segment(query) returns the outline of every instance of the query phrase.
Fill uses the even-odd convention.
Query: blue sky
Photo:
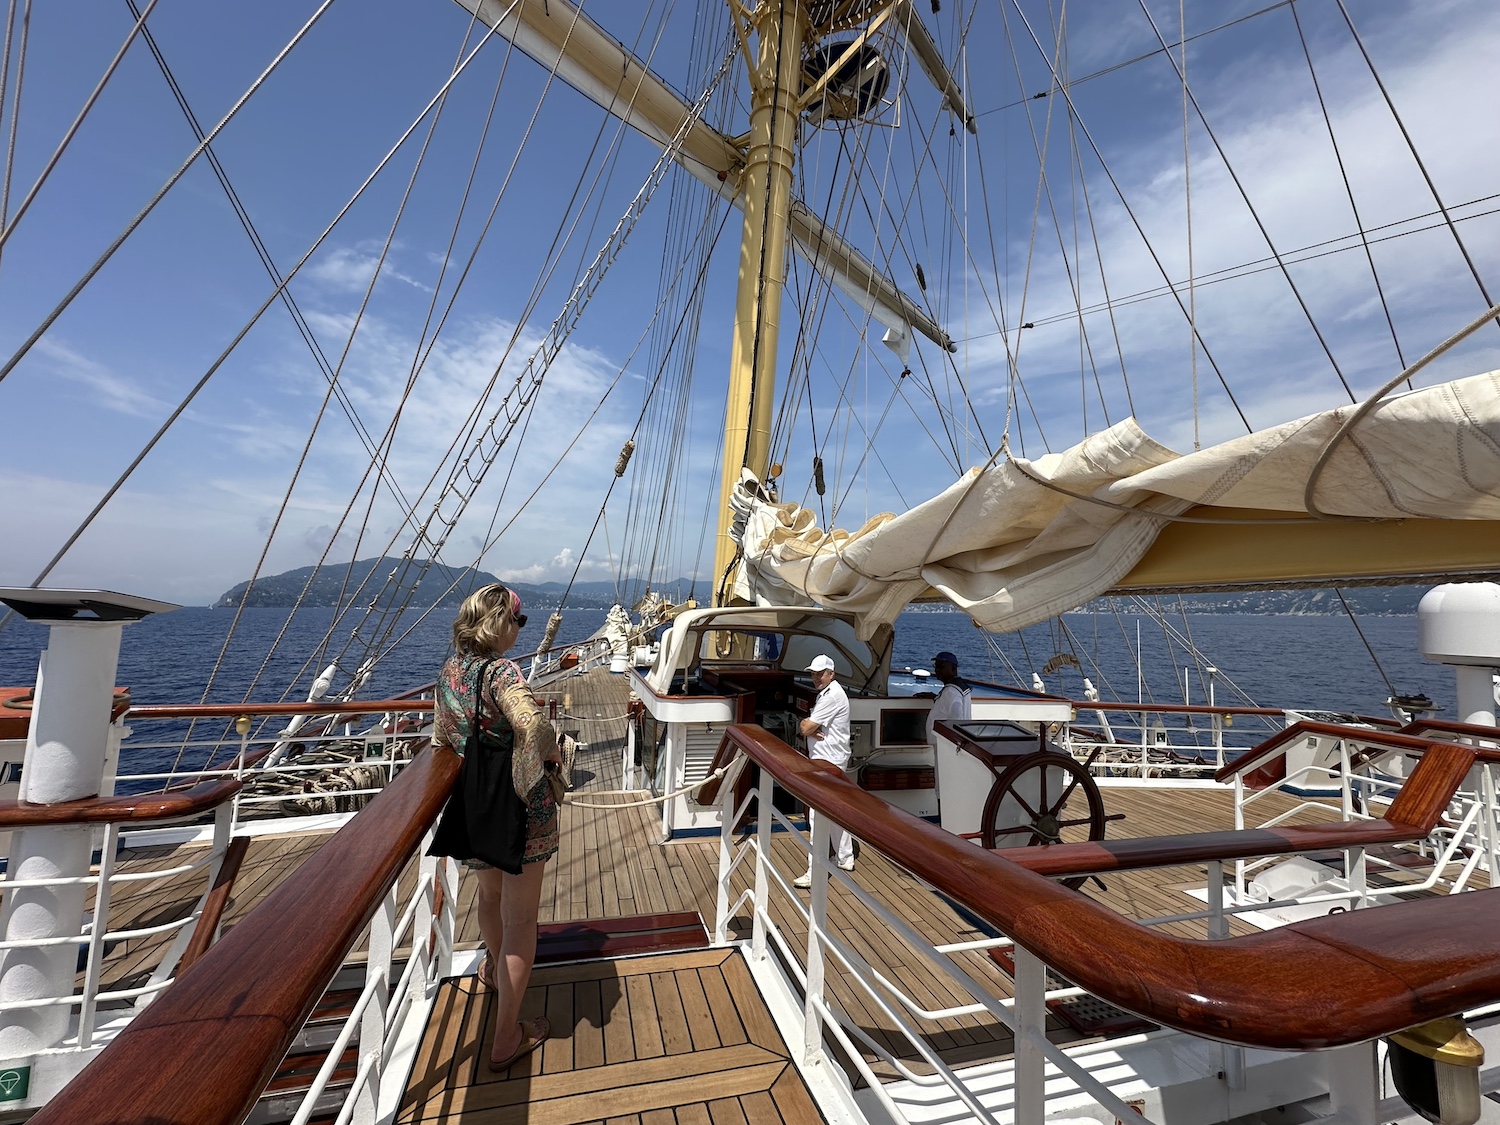
[[[950,362],[919,340],[908,380],[853,306],[824,302],[807,402],[786,425],[788,497],[809,496],[812,426],[843,527],[934,494],[990,453],[1003,431],[1034,456],[1134,410],[1151,434],[1181,452],[1244,432],[1235,409],[1200,353],[1195,410],[1187,326],[1144,248],[1137,220],[1174,282],[1187,276],[1181,83],[1161,54],[1073,85],[1074,124],[1061,97],[1030,99],[1050,78],[1014,7],[919,6],[979,114],[979,141],[949,131],[921,74],[899,75],[879,123],[857,135],[810,129],[799,192],[815,210],[841,211],[852,236],[912,295],[921,263],[933,312],[961,346]],[[532,119],[547,73],[493,39],[454,86],[339,380],[368,429],[384,429],[414,362],[435,287],[442,304],[493,200],[497,217],[403,414],[389,466],[408,498],[419,497],[480,388],[510,349],[506,382],[542,335],[656,157],[572,91],[553,90]],[[269,293],[269,284],[217,183],[200,160],[0,387],[0,487],[8,498],[0,583],[25,585]],[[48,580],[49,585],[103,586],[201,605],[251,573],[264,546],[327,386],[283,309],[272,308]],[[279,266],[294,264],[445,79],[470,29],[467,13],[448,0],[337,1],[214,146]],[[687,182],[657,196],[551,371],[524,441],[510,445],[443,553],[453,565],[471,563],[492,528],[515,522],[480,565],[516,580],[567,579],[604,499],[610,467],[660,369],[667,324],[641,343],[658,300],[664,230],[695,206],[718,226],[701,188]],[[1302,258],[1291,275],[1356,395],[1400,370],[1288,7],[1283,6],[1189,44],[1189,84],[1278,250]],[[0,256],[0,350],[9,355],[194,146],[155,64],[138,42]],[[1500,291],[1499,157],[1493,144],[1500,10],[1484,2],[1365,3],[1348,7],[1482,277]],[[1303,28],[1407,362],[1484,308],[1450,235],[1429,217],[1433,199],[1332,1],[1298,0]],[[1201,122],[1189,125],[1194,275],[1234,275],[1196,289],[1198,326],[1252,426],[1268,425],[1349,399],[1279,270],[1255,268],[1267,247]],[[720,426],[739,219],[731,215],[707,275],[681,434],[642,439],[638,503],[621,483],[582,573],[596,579],[661,538],[657,566],[694,570]],[[132,23],[124,4],[34,5],[11,194],[13,211]],[[215,123],[316,7],[304,0],[233,6],[160,0],[150,26],[199,120]],[[418,132],[292,284],[330,362],[338,363],[425,133]],[[369,459],[336,408],[320,426],[265,556],[267,573],[310,564],[328,547]],[[693,94],[724,25],[695,29],[692,7],[590,4],[589,14]],[[1072,5],[1058,69],[1075,81],[1152,51],[1158,43],[1137,2]],[[382,551],[400,522],[395,502],[363,492],[329,554],[334,562]],[[506,82],[454,252],[447,245],[478,135],[502,69]],[[1500,367],[1493,331],[1448,356],[1427,381]],[[675,535],[626,527],[659,489],[689,529]],[[1264,4],[1188,3],[1188,34],[1210,30]],[[1057,7],[1020,5],[1050,53]],[[1013,413],[998,307],[1025,386]],[[539,484],[611,385],[614,390],[547,484]],[[1150,3],[1161,32],[1175,43],[1178,4]],[[1078,313],[1103,297],[1095,243],[1117,314]],[[650,481],[666,445],[681,457],[665,486]],[[1112,190],[1083,130],[1097,142],[1136,219]],[[793,363],[797,312],[787,304],[782,364]],[[858,193],[843,178],[856,154],[868,165]],[[743,104],[729,105],[725,131],[745,129]],[[978,421],[956,405],[966,386]],[[548,260],[558,267],[532,298]]]

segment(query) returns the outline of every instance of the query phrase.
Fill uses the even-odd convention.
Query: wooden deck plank
[[[713,1100],[709,1102],[707,1107],[713,1125],[749,1125],[739,1097]]]
[[[690,1053],[693,1049],[693,1043],[676,979],[677,974],[653,974],[650,978],[664,1050],[668,1055]]]
[[[748,1038],[720,967],[715,966],[702,968],[697,971],[699,982],[713,1017],[716,1037],[721,1045],[729,1046],[747,1042]]]
[[[573,986],[575,1008],[572,1029],[574,1067],[579,1070],[605,1065],[604,1025],[605,1014],[601,999],[601,981],[582,981]]]
[[[636,1057],[641,1060],[661,1056],[665,1049],[650,976],[632,976],[626,980],[626,990],[629,1002],[630,1022]]]
[[[826,1125],[824,1118],[795,1071],[789,1068],[770,1089],[770,1094],[775,1103],[783,1121],[788,1125]]]
[[[721,1045],[710,1006],[698,971],[675,974],[693,1050],[710,1049]]]

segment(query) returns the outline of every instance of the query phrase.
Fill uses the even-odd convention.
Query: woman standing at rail
[[[496,1030],[489,1057],[492,1069],[503,1070],[535,1049],[551,1032],[543,1016],[522,1024],[518,1014],[535,958],[539,903],[545,865],[558,851],[557,797],[548,775],[561,764],[555,734],[515,663],[500,656],[511,648],[526,621],[518,595],[498,583],[476,591],[464,601],[452,627],[455,654],[446,661],[437,680],[433,742],[464,755],[463,769],[443,813],[430,853],[461,859],[474,871],[478,885],[477,918],[487,952],[479,967],[480,981],[496,991]]]

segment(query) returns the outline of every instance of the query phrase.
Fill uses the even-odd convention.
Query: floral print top
[[[480,669],[488,662],[489,666],[483,690],[483,706],[478,708],[481,732],[508,749],[513,747],[513,727],[511,717],[504,711],[507,690],[526,683],[519,668],[512,660],[456,654],[445,662],[437,680],[433,740],[434,745],[449,747],[461,756],[471,732],[470,727],[479,690],[478,678]]]

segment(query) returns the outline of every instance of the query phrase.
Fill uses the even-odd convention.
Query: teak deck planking
[[[514,1106],[488,1087],[532,1086],[554,1105],[533,1121],[600,1120],[598,1107],[583,1118],[582,1089],[551,1077],[606,1070],[640,1083],[647,1070],[613,1071],[614,1066],[745,1046],[720,1018],[728,1001],[739,1005],[754,988],[739,956],[713,950],[715,973],[696,964],[689,979],[674,967],[684,955],[538,968],[523,1013],[546,1014],[561,1033],[541,1051],[536,1072],[497,1083],[482,1073],[477,1052],[486,1008],[472,978],[444,984],[414,1082],[431,1086],[443,1071],[442,1088],[401,1119],[426,1122],[437,1105],[469,1108],[463,1119],[501,1122],[515,1118]],[[701,837],[660,843],[660,810],[620,791],[626,680],[603,671],[576,678],[542,698],[558,699],[558,728],[579,731],[583,742],[573,773],[578,799],[623,806],[597,810],[569,803],[562,811],[560,850],[544,877],[540,917],[542,923],[694,911],[713,927],[718,839]],[[830,931],[929,1010],[971,1001],[834,881],[830,887]],[[1106,807],[1127,817],[1108,826],[1111,838],[1217,830],[1232,827],[1232,799],[1228,791],[1104,788]],[[975,922],[885,857],[862,849],[854,876],[858,884],[934,944],[987,937]],[[1201,867],[1110,874],[1083,891],[1126,917],[1144,918],[1202,909],[1184,890],[1204,881]],[[795,1074],[759,1059],[741,1067],[767,1084],[702,1096],[672,1087],[677,1120],[762,1120],[769,1105],[785,1115]],[[254,838],[223,921],[228,929],[327,836],[309,834]],[[910,1017],[948,1063],[967,1064],[1009,1055],[1010,1035],[995,1019],[982,1014],[934,1021]],[[111,928],[147,924],[187,912],[208,882],[204,872],[191,880],[165,879],[120,888],[112,901]],[[915,1055],[837,957],[826,959],[829,998],[872,1038],[911,1063]],[[123,942],[105,961],[104,988],[143,983],[170,935]],[[782,890],[772,887],[770,910],[799,961],[805,959],[806,926]],[[1000,998],[1011,995],[1010,977],[984,952],[960,955],[964,969]],[[478,945],[473,880],[461,881],[456,940],[460,948]],[[197,848],[129,850],[121,857],[124,870],[176,865]],[[789,879],[806,866],[805,851],[790,834],[777,832],[771,845],[776,865]],[[667,1106],[614,1100],[608,1106],[620,1120],[654,1122]],[[1051,1016],[1048,1030],[1065,1043],[1081,1036]],[[1201,938],[1203,922],[1164,926],[1165,931]],[[1291,806],[1275,797],[1262,803],[1264,818]],[[732,936],[749,936],[744,911],[733,925]],[[877,1076],[893,1076],[887,1065],[869,1056]],[[749,869],[741,869],[734,893],[748,885]],[[1235,918],[1232,933],[1251,933],[1249,924]],[[408,887],[416,875],[414,863],[401,878]]]
[[[522,1013],[547,1015],[554,1032],[539,1050],[500,1074],[490,1069],[486,1055],[493,1032],[492,998],[471,976],[444,981],[397,1118],[398,1125],[461,1121],[478,1125],[565,1125],[602,1120],[652,1122],[744,1122],[819,1125],[824,1120],[807,1092],[739,955],[728,949],[707,950],[537,968]]]

